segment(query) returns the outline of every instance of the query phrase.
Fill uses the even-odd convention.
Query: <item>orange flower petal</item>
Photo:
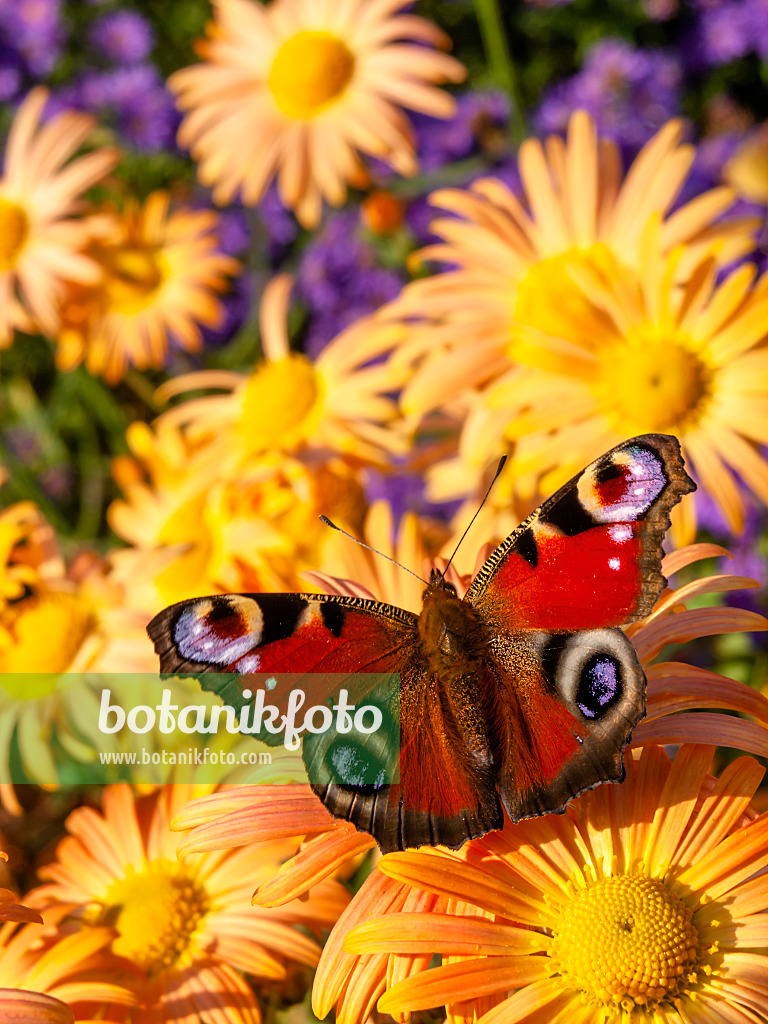
[[[644,664],[656,657],[668,643],[684,643],[703,636],[742,631],[763,631],[768,629],[768,620],[763,616],[744,609],[711,607],[684,611],[642,629],[632,638],[640,659]]]
[[[694,820],[675,854],[675,871],[679,872],[700,861],[703,855],[715,848],[735,825],[746,811],[764,775],[764,768],[751,758],[743,757],[730,763],[716,781],[712,792],[704,799]]]
[[[344,941],[344,948],[347,952],[369,954],[386,952],[415,954],[438,953],[481,955],[496,955],[539,951],[549,948],[549,939],[541,933],[511,925],[505,925],[479,917],[458,917],[454,914],[416,913],[402,913],[388,917],[360,924],[349,932]]]
[[[544,1024],[549,1024],[553,1019],[552,1015],[566,1009],[575,1014],[580,1001],[574,993],[561,990],[549,977],[532,983],[514,993],[507,999],[479,1018],[478,1024],[514,1024],[519,1021],[524,1021],[528,1024],[540,1021]],[[575,1024],[573,1017],[568,1016],[569,1024]],[[592,1006],[589,1010],[591,1018],[595,1014]]]
[[[724,895],[759,869],[764,867],[768,853],[768,811],[750,824],[725,838],[719,845],[678,876],[676,880],[677,885],[690,888],[695,893],[706,889],[707,897],[715,899]]]
[[[760,756],[768,756],[768,730],[765,726],[723,714],[695,713],[670,715],[640,724],[633,733],[632,746],[655,744],[707,743],[730,747]]]
[[[332,874],[349,859],[375,846],[375,842],[371,836],[356,831],[354,827],[345,823],[346,827],[314,838],[307,843],[302,850],[281,867],[275,877],[261,886],[253,896],[253,903],[263,907],[271,907],[281,905],[299,896],[321,880]]]
[[[308,786],[304,785],[247,787],[248,793],[237,794],[229,791],[192,801],[178,813],[172,824],[174,831],[193,830],[179,848],[180,855],[234,847],[262,841],[319,833],[337,827],[343,827],[346,823],[333,819]]]
[[[337,999],[342,986],[352,971],[357,960],[356,956],[345,952],[343,948],[343,939],[346,932],[357,924],[361,919],[398,911],[404,904],[406,893],[404,888],[375,869],[365,881],[354,900],[340,917],[329,937],[323,950],[313,984],[312,1007],[315,1014],[321,1020],[325,1018]]]
[[[768,725],[768,699],[752,687],[733,679],[684,663],[667,662],[650,666],[646,671],[648,682],[646,697],[647,720],[682,710],[717,707],[723,709],[739,711],[757,718]]]
[[[378,864],[381,872],[398,881],[417,886],[435,894],[449,897],[461,894],[462,899],[492,913],[511,918],[522,923],[537,925],[540,921],[541,912],[547,912],[543,898],[525,894],[500,878],[491,879],[489,872],[427,848],[418,851],[387,854]]]
[[[654,877],[663,879],[675,855],[677,846],[697,803],[708,768],[711,763],[715,748],[711,745],[692,745],[683,747],[673,760],[660,796],[646,844],[644,860],[645,869]]]
[[[550,976],[553,970],[553,963],[548,957],[530,956],[508,956],[489,959],[481,958],[442,966],[428,971],[417,977],[407,979],[385,993],[378,1002],[379,1012],[389,1013],[396,1011],[429,1009],[453,1001],[461,1001],[469,991],[476,997],[523,986]]]
[[[70,1007],[59,1000],[38,992],[4,988],[0,988],[0,1024],[74,1024],[74,1014]]]

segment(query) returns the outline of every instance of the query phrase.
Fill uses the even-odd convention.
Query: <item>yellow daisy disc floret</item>
[[[598,1000],[641,1005],[662,999],[677,989],[678,983],[697,963],[698,932],[692,922],[692,911],[679,897],[656,879],[639,876],[618,876],[601,880],[578,892],[562,909],[554,933],[550,954],[558,964],[562,982]]]

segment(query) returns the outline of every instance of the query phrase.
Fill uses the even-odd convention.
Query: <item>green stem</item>
[[[124,376],[123,381],[133,392],[154,414],[161,410],[161,405],[158,401],[155,395],[156,389],[141,373],[130,367],[126,372]]]
[[[481,32],[491,74],[495,82],[509,94],[511,102],[510,131],[515,144],[519,144],[527,134],[527,126],[524,118],[519,85],[515,68],[508,46],[498,0],[474,0],[475,12]]]

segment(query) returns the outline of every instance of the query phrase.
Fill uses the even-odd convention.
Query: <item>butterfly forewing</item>
[[[307,768],[316,792],[332,813],[374,836],[382,849],[391,850],[436,843],[458,847],[468,839],[501,826],[502,817],[489,750],[483,762],[461,736],[461,706],[430,673],[422,654],[416,615],[385,604],[359,598],[301,594],[250,594],[246,595],[219,595],[181,602],[162,611],[148,626],[164,673],[201,675],[213,680],[205,686],[232,704],[231,674],[294,673],[378,673],[399,675],[400,747],[399,781],[392,784],[350,786],[322,781],[324,764],[332,755],[333,736],[311,741]],[[275,689],[268,699],[280,708],[281,694]],[[255,690],[257,683],[244,678],[241,689]]]
[[[646,435],[627,441],[606,453],[557,491],[493,552],[471,584],[466,598],[479,609],[490,623],[508,628],[583,629],[622,625],[648,614],[666,582],[661,573],[662,541],[669,524],[669,512],[682,496],[696,487],[685,472],[677,439],[663,435]]]

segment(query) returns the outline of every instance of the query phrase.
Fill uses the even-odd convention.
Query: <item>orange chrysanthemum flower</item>
[[[130,364],[140,369],[162,367],[171,336],[176,344],[187,351],[198,351],[202,345],[201,326],[218,327],[225,313],[217,294],[229,289],[229,276],[238,272],[239,262],[218,250],[215,232],[218,220],[214,212],[181,208],[169,213],[170,195],[159,190],[151,194],[142,205],[130,200],[121,213],[99,214],[94,220],[98,225],[88,251],[100,274],[89,286],[70,286],[61,309],[61,328],[56,336],[58,367],[68,371],[84,360],[90,373],[102,375],[111,384],[120,380]]]
[[[4,924],[0,929],[0,1020],[12,1022],[42,1024],[86,1024],[93,1017],[115,1019],[110,1015],[117,1010],[122,1021],[127,1008],[136,1004],[134,994],[115,980],[126,973],[120,962],[108,949],[113,934],[108,927],[94,928],[88,933],[70,933],[62,923],[67,907],[56,907],[44,913],[44,924]]]
[[[712,575],[663,592],[650,616],[627,629],[647,674],[646,718],[634,732],[633,745],[688,742],[720,744],[768,757],[768,699],[741,682],[680,662],[652,663],[665,646],[719,633],[768,629],[768,620],[753,612],[733,608],[711,607],[684,610],[684,603],[705,595],[758,585],[749,579],[725,575]],[[301,894],[320,879],[331,874],[346,860],[376,845],[369,835],[357,832],[351,824],[332,817],[307,786],[233,788],[192,802],[177,815],[173,828],[190,832],[179,848],[186,853],[224,849],[236,845],[273,840],[299,834],[308,837],[299,852],[257,889],[253,900],[261,906],[276,906]],[[669,577],[697,560],[728,553],[714,545],[698,544],[666,556],[662,568]],[[312,574],[313,580],[335,593],[360,595],[349,580],[337,580],[331,588],[324,574]],[[384,600],[375,575],[367,576],[374,597]],[[469,578],[456,575],[452,581],[460,588]],[[335,931],[323,959],[332,955]],[[736,710],[751,720],[724,713]]]
[[[265,6],[245,0],[214,0],[215,20],[198,49],[205,63],[176,72],[168,81],[185,116],[179,132],[179,143],[190,148],[202,183],[213,187],[216,202],[226,203],[239,191],[245,204],[256,204],[275,175],[282,199],[308,228],[319,223],[323,198],[337,206],[344,202],[348,183],[364,181],[359,152],[389,162],[399,173],[409,175],[417,170],[412,132],[402,107],[439,117],[450,117],[455,101],[431,83],[462,81],[466,71],[456,60],[431,48],[446,45],[446,37],[435,25],[412,15],[398,15],[406,0],[358,0],[324,5],[313,0],[275,0]]]
[[[627,778],[622,786],[602,786],[577,798],[562,814],[527,820],[471,842],[458,852],[427,849],[385,855],[365,899],[358,896],[356,920],[344,939],[343,962],[321,965],[315,984],[315,1011],[322,1017],[338,999],[341,1024],[363,1021],[374,1005],[403,1021],[415,1010],[446,1005],[450,1022],[585,1024],[703,1024],[760,1021],[768,999],[768,958],[765,947],[768,877],[761,870],[768,855],[768,815],[757,816],[748,806],[764,772],[752,758],[738,758],[716,779],[706,775],[714,747],[686,744],[671,762],[661,747],[651,745],[626,756]],[[427,968],[434,952],[446,956],[442,967]]]
[[[93,129],[94,119],[82,113],[68,112],[57,115],[42,127],[39,122],[49,94],[44,88],[32,90],[17,111],[6,145],[4,166],[0,181],[0,348],[11,342],[13,326],[28,330],[39,328],[53,338],[59,326],[58,304],[67,282],[91,283],[98,278],[98,267],[82,252],[90,235],[85,222],[72,216],[80,210],[79,197],[110,171],[118,160],[115,149],[101,149],[69,161]]]
[[[19,903],[18,898],[14,892],[5,888],[0,888],[0,922],[30,923],[42,923],[42,917],[37,911]],[[3,860],[7,860],[7,855],[0,851],[0,856]]]
[[[316,965],[321,947],[296,924],[317,935],[333,924],[348,903],[348,894],[340,883],[325,880],[308,899],[272,913],[248,907],[254,880],[271,876],[283,860],[296,851],[296,840],[278,840],[265,846],[200,856],[178,856],[179,839],[167,828],[177,806],[192,795],[192,787],[171,786],[152,796],[136,800],[127,785],[107,787],[103,799],[103,814],[89,808],[78,808],[67,821],[70,836],[61,842],[56,860],[42,871],[50,881],[30,894],[36,906],[64,904],[79,924],[78,939],[110,925],[116,932],[111,951],[130,963],[139,976],[139,1007],[134,1011],[130,1024],[167,1024],[189,1020],[189,1014],[216,1013],[230,1024],[261,1024],[258,1003],[242,974],[275,981],[286,977],[288,963]]]

